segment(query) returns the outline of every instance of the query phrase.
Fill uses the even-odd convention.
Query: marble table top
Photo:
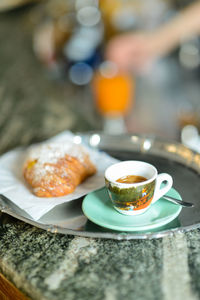
[[[188,300],[199,299],[200,289],[199,283],[200,267],[200,233],[198,229],[184,234],[180,233],[175,235],[154,240],[136,240],[126,241],[104,240],[70,236],[49,233],[16,220],[9,218],[0,228],[0,268],[3,273],[9,279],[22,291],[32,299],[42,300],[47,299],[82,299],[105,299],[111,300],[124,298],[129,299],[190,299]]]

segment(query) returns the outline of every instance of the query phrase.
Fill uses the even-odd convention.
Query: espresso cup
[[[148,163],[141,161],[123,161],[110,166],[106,169],[105,174],[105,182],[108,192],[110,198],[112,202],[115,209],[121,213],[127,215],[136,215],[144,213],[150,206],[161,198],[165,194],[169,191],[172,186],[173,182],[172,178],[169,174],[165,173],[158,174],[157,169],[152,165]],[[136,182],[137,179],[140,182]]]

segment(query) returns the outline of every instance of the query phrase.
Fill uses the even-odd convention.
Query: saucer
[[[170,222],[176,218],[181,212],[182,206],[173,203],[163,198],[159,199],[155,204],[151,205],[149,209],[140,215],[136,215],[132,216],[124,215],[115,210],[112,204],[110,199],[106,188],[105,187],[90,193],[85,197],[82,204],[82,208],[85,215],[89,220],[96,224],[109,229],[121,231],[143,231],[153,229],[164,225]],[[166,195],[182,200],[180,194],[173,188],[171,188]]]

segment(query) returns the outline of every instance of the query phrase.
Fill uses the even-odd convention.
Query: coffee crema
[[[120,178],[116,180],[116,182],[130,184],[134,183],[138,183],[143,182],[147,180],[148,179],[142,176],[136,175],[128,175],[126,176],[120,177]]]

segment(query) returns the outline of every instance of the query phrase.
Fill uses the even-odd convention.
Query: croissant
[[[72,193],[78,185],[90,176],[96,173],[96,168],[90,159],[89,155],[85,149],[80,145],[69,143],[53,143],[51,144],[41,144],[41,145],[32,147],[29,151],[23,167],[23,174],[26,181],[32,188],[34,194],[39,197],[57,197],[66,195]]]

